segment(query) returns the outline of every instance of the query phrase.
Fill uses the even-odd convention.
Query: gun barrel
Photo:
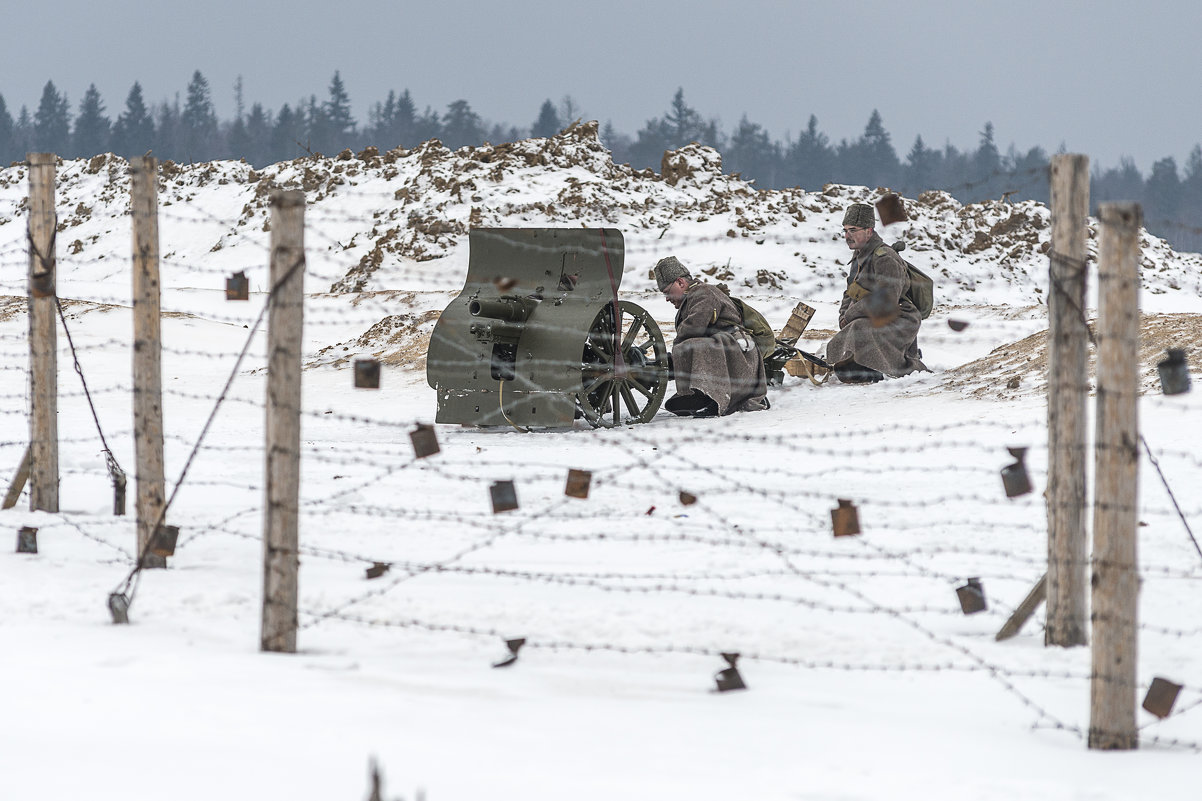
[[[526,321],[537,305],[538,301],[530,298],[508,297],[478,298],[469,301],[469,313],[473,316],[485,317],[503,321],[520,323]]]

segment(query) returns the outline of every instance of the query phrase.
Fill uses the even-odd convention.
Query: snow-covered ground
[[[112,626],[105,601],[133,568],[134,518],[114,516],[102,448],[62,330],[59,334],[61,512],[0,511],[0,531],[37,526],[39,554],[0,553],[0,799],[367,798],[369,760],[381,764],[385,797],[562,799],[1195,798],[1202,755],[1202,561],[1149,460],[1140,461],[1140,693],[1158,675],[1184,685],[1173,715],[1163,722],[1140,710],[1141,750],[1131,753],[1088,752],[1090,651],[1043,647],[1042,612],[1012,641],[993,636],[1046,567],[1046,380],[1047,210],[1035,204],[962,206],[939,192],[906,201],[912,219],[882,231],[936,280],[936,309],[920,339],[931,372],[864,387],[786,379],[768,412],[689,421],[662,414],[643,426],[535,432],[437,425],[441,454],[416,461],[407,434],[434,417],[435,398],[424,377],[424,343],[434,318],[463,283],[469,226],[609,226],[622,230],[626,251],[622,297],[651,309],[670,340],[672,312],[647,275],[655,260],[670,253],[759,307],[779,329],[798,300],[817,308],[807,351],[833,332],[847,251],[837,233],[843,205],[878,195],[858,186],[756,193],[701,147],[675,153],[668,180],[612,163],[587,125],[552,139],[450,153],[433,142],[411,151],[286,162],[258,172],[232,162],[166,169],[160,192],[166,452],[169,492],[178,478],[265,300],[268,189],[296,185],[308,196],[299,654],[261,654],[264,338],[260,331],[167,514],[182,535],[169,569],[139,573],[128,626]],[[59,297],[102,428],[120,465],[133,472],[128,192],[124,161],[100,159],[59,166]],[[1185,347],[1198,362],[1202,258],[1145,237],[1141,303],[1146,316],[1140,425],[1191,527],[1202,530],[1199,392],[1165,398],[1152,379],[1165,347]],[[28,443],[24,169],[0,170],[0,475],[6,485]],[[1026,446],[1035,493],[1008,500],[999,477],[1011,446]],[[863,535],[834,539],[829,512],[842,497],[858,504]],[[349,359],[368,354],[385,363],[379,391],[353,388]],[[723,652],[738,652],[747,692],[714,693]],[[963,616],[954,588],[980,576],[989,609]],[[512,478],[521,508],[493,515],[488,487]],[[251,302],[226,302],[223,278],[238,269],[251,276]],[[563,495],[568,468],[593,471],[588,500]],[[516,637],[527,639],[515,665],[493,669]],[[365,578],[374,561],[392,565],[381,578]]]

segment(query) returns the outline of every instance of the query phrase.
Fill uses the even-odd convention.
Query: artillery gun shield
[[[621,233],[613,229],[476,229],[470,232],[468,273],[463,290],[444,311],[434,329],[427,355],[427,381],[437,391],[437,423],[550,427],[569,427],[581,415],[595,426],[648,421],[660,407],[667,383],[667,352],[663,337],[651,316],[637,305],[616,299],[622,276],[624,249]]]

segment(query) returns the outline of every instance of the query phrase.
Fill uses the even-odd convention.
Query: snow
[[[1121,754],[1088,751],[1090,649],[1044,648],[1041,611],[1016,638],[998,644],[993,635],[1046,568],[1046,405],[1036,366],[1005,392],[987,358],[1001,347],[1036,365],[1040,346],[1015,344],[1046,329],[1048,211],[1036,204],[960,206],[946,195],[906,200],[912,219],[884,233],[910,242],[909,258],[936,278],[936,311],[922,329],[923,358],[935,371],[864,387],[786,379],[766,413],[693,421],[661,414],[645,426],[536,432],[437,425],[441,454],[415,460],[407,433],[434,418],[435,394],[425,383],[421,315],[444,308],[463,281],[469,225],[607,225],[621,229],[627,246],[622,296],[651,310],[670,339],[672,310],[654,291],[649,266],[668,252],[754,303],[779,329],[798,300],[817,308],[811,331],[833,330],[847,249],[834,236],[845,203],[876,196],[862,186],[757,193],[700,148],[679,153],[672,183],[613,163],[587,129],[508,148],[449,151],[433,142],[411,151],[284,163],[256,173],[236,163],[184,166],[161,181],[167,489],[175,485],[264,302],[268,243],[266,189],[296,181],[308,194],[299,653],[261,654],[264,338],[259,332],[167,515],[182,533],[169,569],[139,573],[128,626],[112,626],[105,603],[134,565],[133,475],[129,517],[114,517],[101,442],[59,328],[61,512],[29,512],[27,498],[0,514],[0,530],[38,527],[38,555],[0,553],[0,798],[367,798],[369,761],[380,763],[386,798],[653,798],[658,799],[1195,798],[1202,737],[1202,561],[1148,459],[1140,460],[1140,698],[1155,675],[1184,685],[1173,715],[1162,722],[1140,709],[1141,750]],[[59,165],[59,297],[101,425],[119,463],[133,474],[128,181],[120,159]],[[0,476],[11,476],[28,440],[23,168],[0,170]],[[1199,526],[1198,392],[1165,398],[1148,379],[1140,403],[1140,426],[1192,528]],[[1146,313],[1183,315],[1178,322],[1196,363],[1201,258],[1145,236],[1141,302]],[[1011,446],[1025,446],[1035,492],[1009,500],[999,480]],[[349,358],[372,354],[386,364],[379,391],[353,389]],[[863,535],[834,539],[829,512],[842,497],[857,504]],[[748,691],[714,693],[723,652],[737,652]],[[963,616],[954,588],[980,576],[989,609]],[[521,508],[492,515],[488,485],[513,479]],[[364,335],[385,316],[412,314],[400,343]],[[222,278],[239,269],[251,276],[251,302],[226,302]],[[588,500],[563,495],[569,467],[593,471]],[[492,669],[514,637],[528,640],[512,667]],[[364,578],[374,561],[392,564],[380,579]]]

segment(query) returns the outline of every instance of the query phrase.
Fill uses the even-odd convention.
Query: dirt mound
[[[945,372],[942,384],[944,388],[961,392],[975,398],[990,399],[1010,399],[1033,394],[1046,395],[1048,379],[1048,333],[1044,330],[1013,343],[1000,346],[985,357]],[[1194,372],[1198,372],[1197,358],[1202,351],[1202,314],[1141,314],[1139,335],[1140,394],[1161,392],[1157,364],[1165,358],[1167,347],[1184,348],[1194,362]],[[1088,368],[1091,391],[1096,389],[1095,354],[1092,347],[1089,354]]]
[[[429,341],[435,323],[440,315],[439,311],[430,310],[423,313],[404,313],[383,318],[360,336],[353,340],[334,344],[320,349],[312,360],[304,366],[309,369],[325,366],[341,367],[353,359],[370,355],[384,364],[424,372]]]

